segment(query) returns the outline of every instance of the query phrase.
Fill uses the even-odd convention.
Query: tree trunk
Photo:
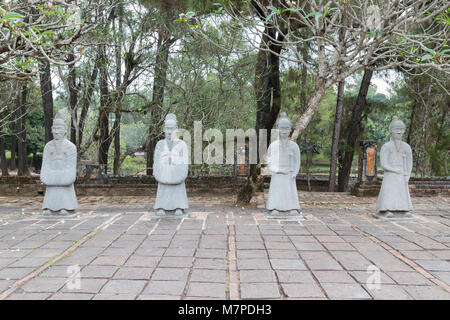
[[[9,175],[8,170],[8,166],[6,157],[5,142],[4,138],[5,134],[4,130],[7,122],[5,121],[4,120],[5,113],[0,113],[0,163],[2,174],[2,176],[7,176]]]
[[[336,172],[338,156],[338,150],[340,135],[342,120],[343,107],[344,101],[344,93],[345,81],[341,81],[338,85],[337,101],[336,108],[332,141],[331,159],[329,177],[329,183],[328,192],[335,192],[336,178]]]
[[[260,146],[259,137],[259,129],[267,129],[267,145],[269,145],[271,136],[270,131],[273,127],[279,114],[281,105],[280,66],[280,59],[278,55],[281,51],[282,47],[278,45],[269,44],[269,36],[276,38],[275,31],[269,28],[265,33],[261,41],[260,48],[255,68],[255,75],[254,92],[255,92],[257,108],[256,113],[256,123],[255,127],[258,137],[258,147]],[[274,53],[264,50],[267,46],[276,53]],[[279,37],[279,41],[281,41],[283,37]],[[259,156],[259,147],[258,149],[258,158]]]
[[[71,117],[70,134],[70,141],[76,145],[77,145],[76,131],[77,119],[77,111],[78,89],[76,83],[76,72],[75,65],[71,64],[69,67],[68,85],[69,93],[69,101]],[[74,61],[74,54],[69,54],[68,62]]]
[[[121,153],[120,146],[120,127],[121,115],[120,111],[119,111],[115,113],[115,119],[113,128],[114,136],[114,153],[113,174],[115,175],[119,175],[120,163],[120,157]]]
[[[2,174],[2,176],[7,176],[9,175],[8,170],[5,146],[4,133],[2,129],[0,132],[0,163]]]
[[[115,38],[117,42],[115,47],[116,73],[116,91],[119,95],[117,99],[115,115],[115,119],[113,127],[114,141],[114,152],[113,175],[119,175],[120,171],[120,158],[121,154],[120,145],[120,137],[121,111],[122,99],[123,95],[119,93],[120,88],[122,83],[121,81],[122,73],[121,65],[122,65],[121,53],[122,49],[121,36],[123,32],[122,24],[123,14],[123,6],[121,2],[117,8],[117,13],[116,18],[118,18],[118,31],[120,36]],[[113,22],[114,32],[115,30],[115,23]]]
[[[410,121],[408,129],[408,133],[407,137],[406,142],[411,145],[412,135],[416,113],[418,102],[414,100],[414,101],[411,112]]]
[[[364,110],[366,106],[366,98],[373,73],[373,70],[365,69],[357,99],[352,111],[352,116],[347,128],[348,135],[345,148],[342,157],[342,161],[340,161],[340,166],[338,178],[338,190],[342,192],[346,191],[350,177],[353,158],[355,148],[359,134],[362,116]]]
[[[17,126],[18,128],[17,121],[18,116],[17,103],[17,99],[15,108],[14,106],[12,111],[11,128],[11,151],[10,149],[11,156],[10,165],[11,171],[15,171],[16,169],[16,160],[17,140]]]
[[[345,80],[341,80],[338,84],[337,100],[333,133],[332,142],[331,159],[330,166],[329,179],[329,183],[328,192],[335,192],[336,178],[336,172],[338,157],[338,149],[341,129],[343,108],[344,100],[344,96]],[[345,47],[345,40],[347,16],[346,12],[344,10],[342,17],[342,26],[339,31],[340,56],[344,57],[346,52]],[[339,66],[340,68],[339,73],[342,73],[344,70],[343,65],[341,62]]]
[[[431,99],[431,93],[433,85],[433,78],[431,77],[428,87],[428,91],[426,100],[425,105],[424,116],[422,122],[421,134],[419,142],[419,151],[416,158],[416,178],[419,168],[419,164],[421,164],[421,176],[423,177],[425,173],[425,163],[424,165],[425,160],[423,156],[426,151],[426,140],[427,122],[429,117],[429,113],[432,104]],[[433,76],[433,69],[430,75]]]
[[[300,108],[299,112],[301,112],[301,113],[306,109],[307,105],[307,96],[308,82],[307,84],[308,78],[307,80],[308,73],[307,69],[305,65],[301,64],[301,79],[300,98],[299,96],[300,102]],[[308,57],[307,46],[305,45],[298,49],[301,51],[303,60],[307,61]]]
[[[100,94],[100,103],[99,114],[98,118],[100,131],[99,144],[98,157],[98,161],[101,171],[102,169],[106,175],[107,171],[108,157],[108,152],[111,140],[109,133],[109,120],[108,116],[109,110],[109,95],[107,74],[106,65],[106,57],[105,48],[101,46],[99,55],[100,63],[100,76],[99,80]]]
[[[40,66],[40,81],[41,93],[43,105],[44,118],[45,138],[45,143],[46,143],[53,139],[51,131],[53,116],[53,105],[52,86],[51,77],[50,62],[43,62]]]
[[[318,47],[317,56],[317,60],[318,66],[317,75],[315,83],[315,89],[314,93],[310,96],[306,110],[302,114],[302,115],[296,122],[293,129],[294,129],[291,135],[291,140],[296,141],[300,133],[305,130],[312,118],[320,102],[323,98],[327,89],[333,85],[334,81],[331,77],[327,80],[327,76],[325,73],[327,63],[325,49],[325,45],[322,39],[319,38],[317,41]]]
[[[307,178],[308,191],[312,191],[312,189],[310,181],[310,171],[312,164],[313,152],[313,148],[311,145],[310,148],[307,149],[307,153],[306,156],[307,156],[306,160],[306,164]],[[305,140],[307,137],[307,132],[305,129]]]
[[[171,36],[170,32],[163,27],[161,27],[158,33],[158,40],[156,57],[152,101],[154,103],[150,112],[151,123],[158,123],[159,121],[160,114],[154,107],[157,103],[161,108],[163,105],[167,74],[169,52],[170,48],[175,41]],[[147,149],[146,174],[150,176],[153,175],[153,161],[154,151],[159,135],[155,135],[153,126],[150,124],[149,132],[149,136]]]
[[[82,108],[78,125],[79,132],[78,133],[77,144],[77,148],[80,149],[82,142],[85,124],[94,89],[98,73],[99,64],[100,64],[98,56],[94,65],[88,85],[86,94],[83,100]]]
[[[442,140],[447,120],[448,106],[450,103],[450,96],[447,96],[447,103],[443,107],[442,111],[442,115],[435,141],[434,148],[434,152],[438,154],[441,152],[445,152],[446,148],[443,151],[443,145]],[[432,176],[446,176],[447,174],[445,167],[445,157],[442,162],[440,158],[434,159],[436,156],[433,157],[431,157],[431,172]]]
[[[307,126],[312,118],[313,115],[319,104],[325,95],[325,91],[332,85],[330,84],[326,84],[319,80],[316,81],[315,90],[309,99],[307,107],[305,111],[302,115],[297,121],[294,126],[294,130],[291,135],[291,140],[296,140],[301,132],[306,129]]]
[[[442,143],[442,138],[445,131],[447,120],[448,122],[448,116],[447,118],[450,102],[450,96],[447,96],[447,101],[442,110],[442,115],[438,131],[435,143],[435,145],[434,149],[437,150],[439,149],[439,144]]]
[[[28,91],[28,87],[25,81],[22,86],[22,90],[18,96],[17,101],[18,105],[19,117],[18,123],[19,127],[19,131],[18,138],[19,136],[18,147],[18,175],[21,176],[25,175],[29,175],[27,154],[26,141],[26,104]]]
[[[300,63],[301,67],[301,76],[300,101],[300,107],[298,111],[301,115],[307,107],[307,90],[308,86],[307,82],[308,74],[306,66]],[[311,178],[310,171],[310,152],[312,157],[312,148],[311,150],[306,147],[306,171],[307,185],[308,191],[311,191],[311,187],[310,178]],[[309,59],[308,54],[308,48],[306,44],[296,49],[301,52],[303,61],[307,61]],[[308,133],[305,129],[304,140],[304,145],[308,147]]]

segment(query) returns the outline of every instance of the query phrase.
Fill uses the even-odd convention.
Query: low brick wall
[[[157,183],[153,177],[141,176],[130,176],[128,177],[111,177],[100,179],[89,179],[78,176],[75,186],[77,195],[84,196],[88,195],[97,196],[118,196],[122,195],[127,196],[137,196],[156,195]],[[245,181],[247,177],[219,176],[203,176],[199,177],[188,177],[186,180],[187,192],[193,194],[202,194],[210,192],[219,193],[232,193],[236,192]],[[45,187],[40,181],[38,176],[29,177],[7,176],[6,177],[0,176],[0,196],[30,196],[43,195],[45,191]],[[409,185],[411,194],[422,196],[435,195],[439,194],[448,196],[450,191],[450,178],[428,178],[418,179],[412,178]],[[381,181],[371,184],[367,184],[363,186],[356,184],[352,189],[352,193],[358,196],[377,196],[381,185]],[[311,191],[322,192],[327,191],[328,187],[328,177],[324,176],[311,176],[310,181]],[[303,175],[297,176],[297,186],[298,190],[307,191],[308,187],[307,178]],[[264,188],[268,188],[270,183],[270,178],[269,176],[264,179]]]
[[[410,194],[417,196],[433,196],[437,195],[450,196],[450,178],[446,177],[435,177],[433,178],[410,178],[408,187],[409,185]],[[367,196],[377,196],[381,187],[382,179],[378,179],[378,181],[371,183],[356,183],[351,190],[351,194],[362,197]]]
[[[138,176],[136,177],[111,177],[100,179],[89,179],[82,177],[78,177],[75,183],[76,193],[81,196],[89,195],[96,196],[109,196],[130,195],[143,196],[156,194],[157,182],[153,177]],[[0,196],[30,196],[43,195],[45,191],[45,186],[40,181],[38,176],[28,177],[9,176],[7,177],[0,177]],[[187,192],[197,192],[202,193],[214,190],[214,192],[235,192],[245,180],[245,178],[239,178],[219,176],[221,177],[188,177],[186,180]]]

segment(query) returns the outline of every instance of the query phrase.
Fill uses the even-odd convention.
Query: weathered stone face
[[[66,125],[63,120],[59,119],[55,119],[52,126],[52,132],[54,139],[59,141],[60,140],[64,139],[67,132],[67,128]]]
[[[396,125],[391,129],[390,134],[393,139],[397,141],[401,141],[404,133],[405,132],[405,128],[404,127],[400,125]]]
[[[391,138],[392,139],[396,141],[401,141],[406,128],[405,123],[404,125],[403,121],[399,120],[397,116],[394,116],[389,126],[389,130]]]
[[[170,121],[166,123],[164,128],[165,138],[168,140],[174,140],[177,130],[177,126],[175,122],[171,121]]]

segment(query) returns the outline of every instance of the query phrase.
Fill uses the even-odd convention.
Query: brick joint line
[[[235,224],[232,216],[230,220],[227,214],[227,223],[229,227],[228,244],[228,257],[229,259],[228,263],[229,289],[229,296],[230,300],[240,300],[239,291],[239,278],[237,268],[236,252],[236,248],[235,229],[234,231]]]

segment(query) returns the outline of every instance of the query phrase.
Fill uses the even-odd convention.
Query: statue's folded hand
[[[398,174],[403,174],[403,171],[400,169],[388,167],[384,167],[383,170],[386,172]]]
[[[76,179],[76,178],[75,174],[69,173],[65,171],[57,170],[46,170],[43,172],[41,172],[41,176],[40,178],[42,182],[46,185],[51,186],[68,186],[74,183]]]

